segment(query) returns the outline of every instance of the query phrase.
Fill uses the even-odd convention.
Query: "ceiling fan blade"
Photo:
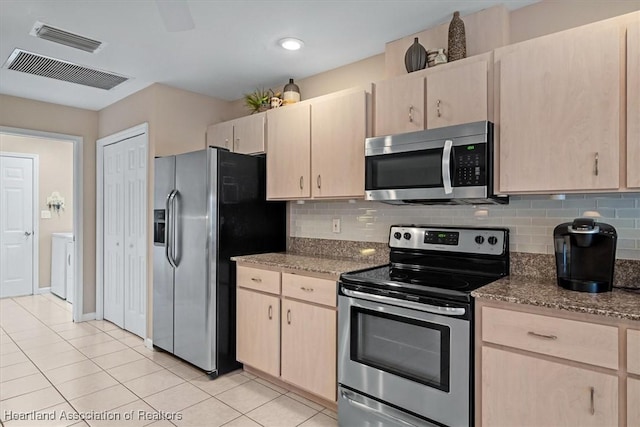
[[[195,28],[195,25],[188,4],[186,0],[155,0],[155,2],[165,27],[168,32],[178,32],[191,30]]]

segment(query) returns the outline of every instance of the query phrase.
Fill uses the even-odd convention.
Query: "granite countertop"
[[[567,290],[558,286],[555,280],[542,279],[523,276],[509,276],[473,291],[472,296],[479,298],[545,307],[569,311],[599,315],[636,321],[640,321],[640,292],[616,288],[611,292],[592,294]]]
[[[250,255],[231,257],[233,261],[281,268],[286,269],[328,274],[338,277],[342,273],[376,266],[380,263],[375,263],[345,259],[339,259],[296,254],[290,253],[267,253],[263,254]]]

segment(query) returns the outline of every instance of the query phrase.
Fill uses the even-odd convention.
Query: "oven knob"
[[[481,244],[484,243],[484,237],[480,235],[479,235],[475,237],[475,241],[477,244]]]
[[[400,232],[395,232],[393,236],[394,236],[395,239],[401,239],[402,235]]]
[[[498,241],[497,237],[493,236],[490,236],[488,239],[488,243],[492,245],[495,245]]]
[[[406,240],[410,240],[411,238],[411,234],[407,232],[405,234],[404,232],[404,237]]]

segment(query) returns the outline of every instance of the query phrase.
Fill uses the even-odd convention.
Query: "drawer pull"
[[[590,413],[591,415],[595,415],[595,410],[594,395],[595,391],[594,387],[590,387]]]
[[[312,288],[300,287],[300,289],[306,292],[312,292],[315,290]]]
[[[269,305],[268,310],[268,316],[269,320],[271,320],[273,316],[272,317],[273,313],[273,309],[272,305]]]
[[[530,330],[527,334],[531,336],[532,336],[545,339],[553,340],[557,340],[558,337],[554,335],[549,335],[541,334],[531,331]]]
[[[441,100],[439,98],[437,101],[437,117],[441,117],[441,107],[440,109],[441,104]]]
[[[289,310],[291,309],[287,310],[287,323],[290,324],[291,324],[291,310]]]
[[[262,281],[262,279],[261,278],[257,278],[253,277],[252,279],[251,277],[251,280],[257,283],[261,283]]]
[[[413,113],[414,107],[411,105],[409,108],[409,122],[412,123],[413,123]]]

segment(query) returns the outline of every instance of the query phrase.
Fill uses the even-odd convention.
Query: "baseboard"
[[[35,293],[36,294],[42,294],[51,293],[51,287],[40,287],[39,289],[38,287]]]
[[[144,343],[145,347],[151,350],[153,350],[153,343],[151,338],[146,338],[144,341]]]
[[[94,312],[90,313],[86,313],[82,314],[81,318],[81,322],[93,320],[97,319],[96,318],[96,313]]]

